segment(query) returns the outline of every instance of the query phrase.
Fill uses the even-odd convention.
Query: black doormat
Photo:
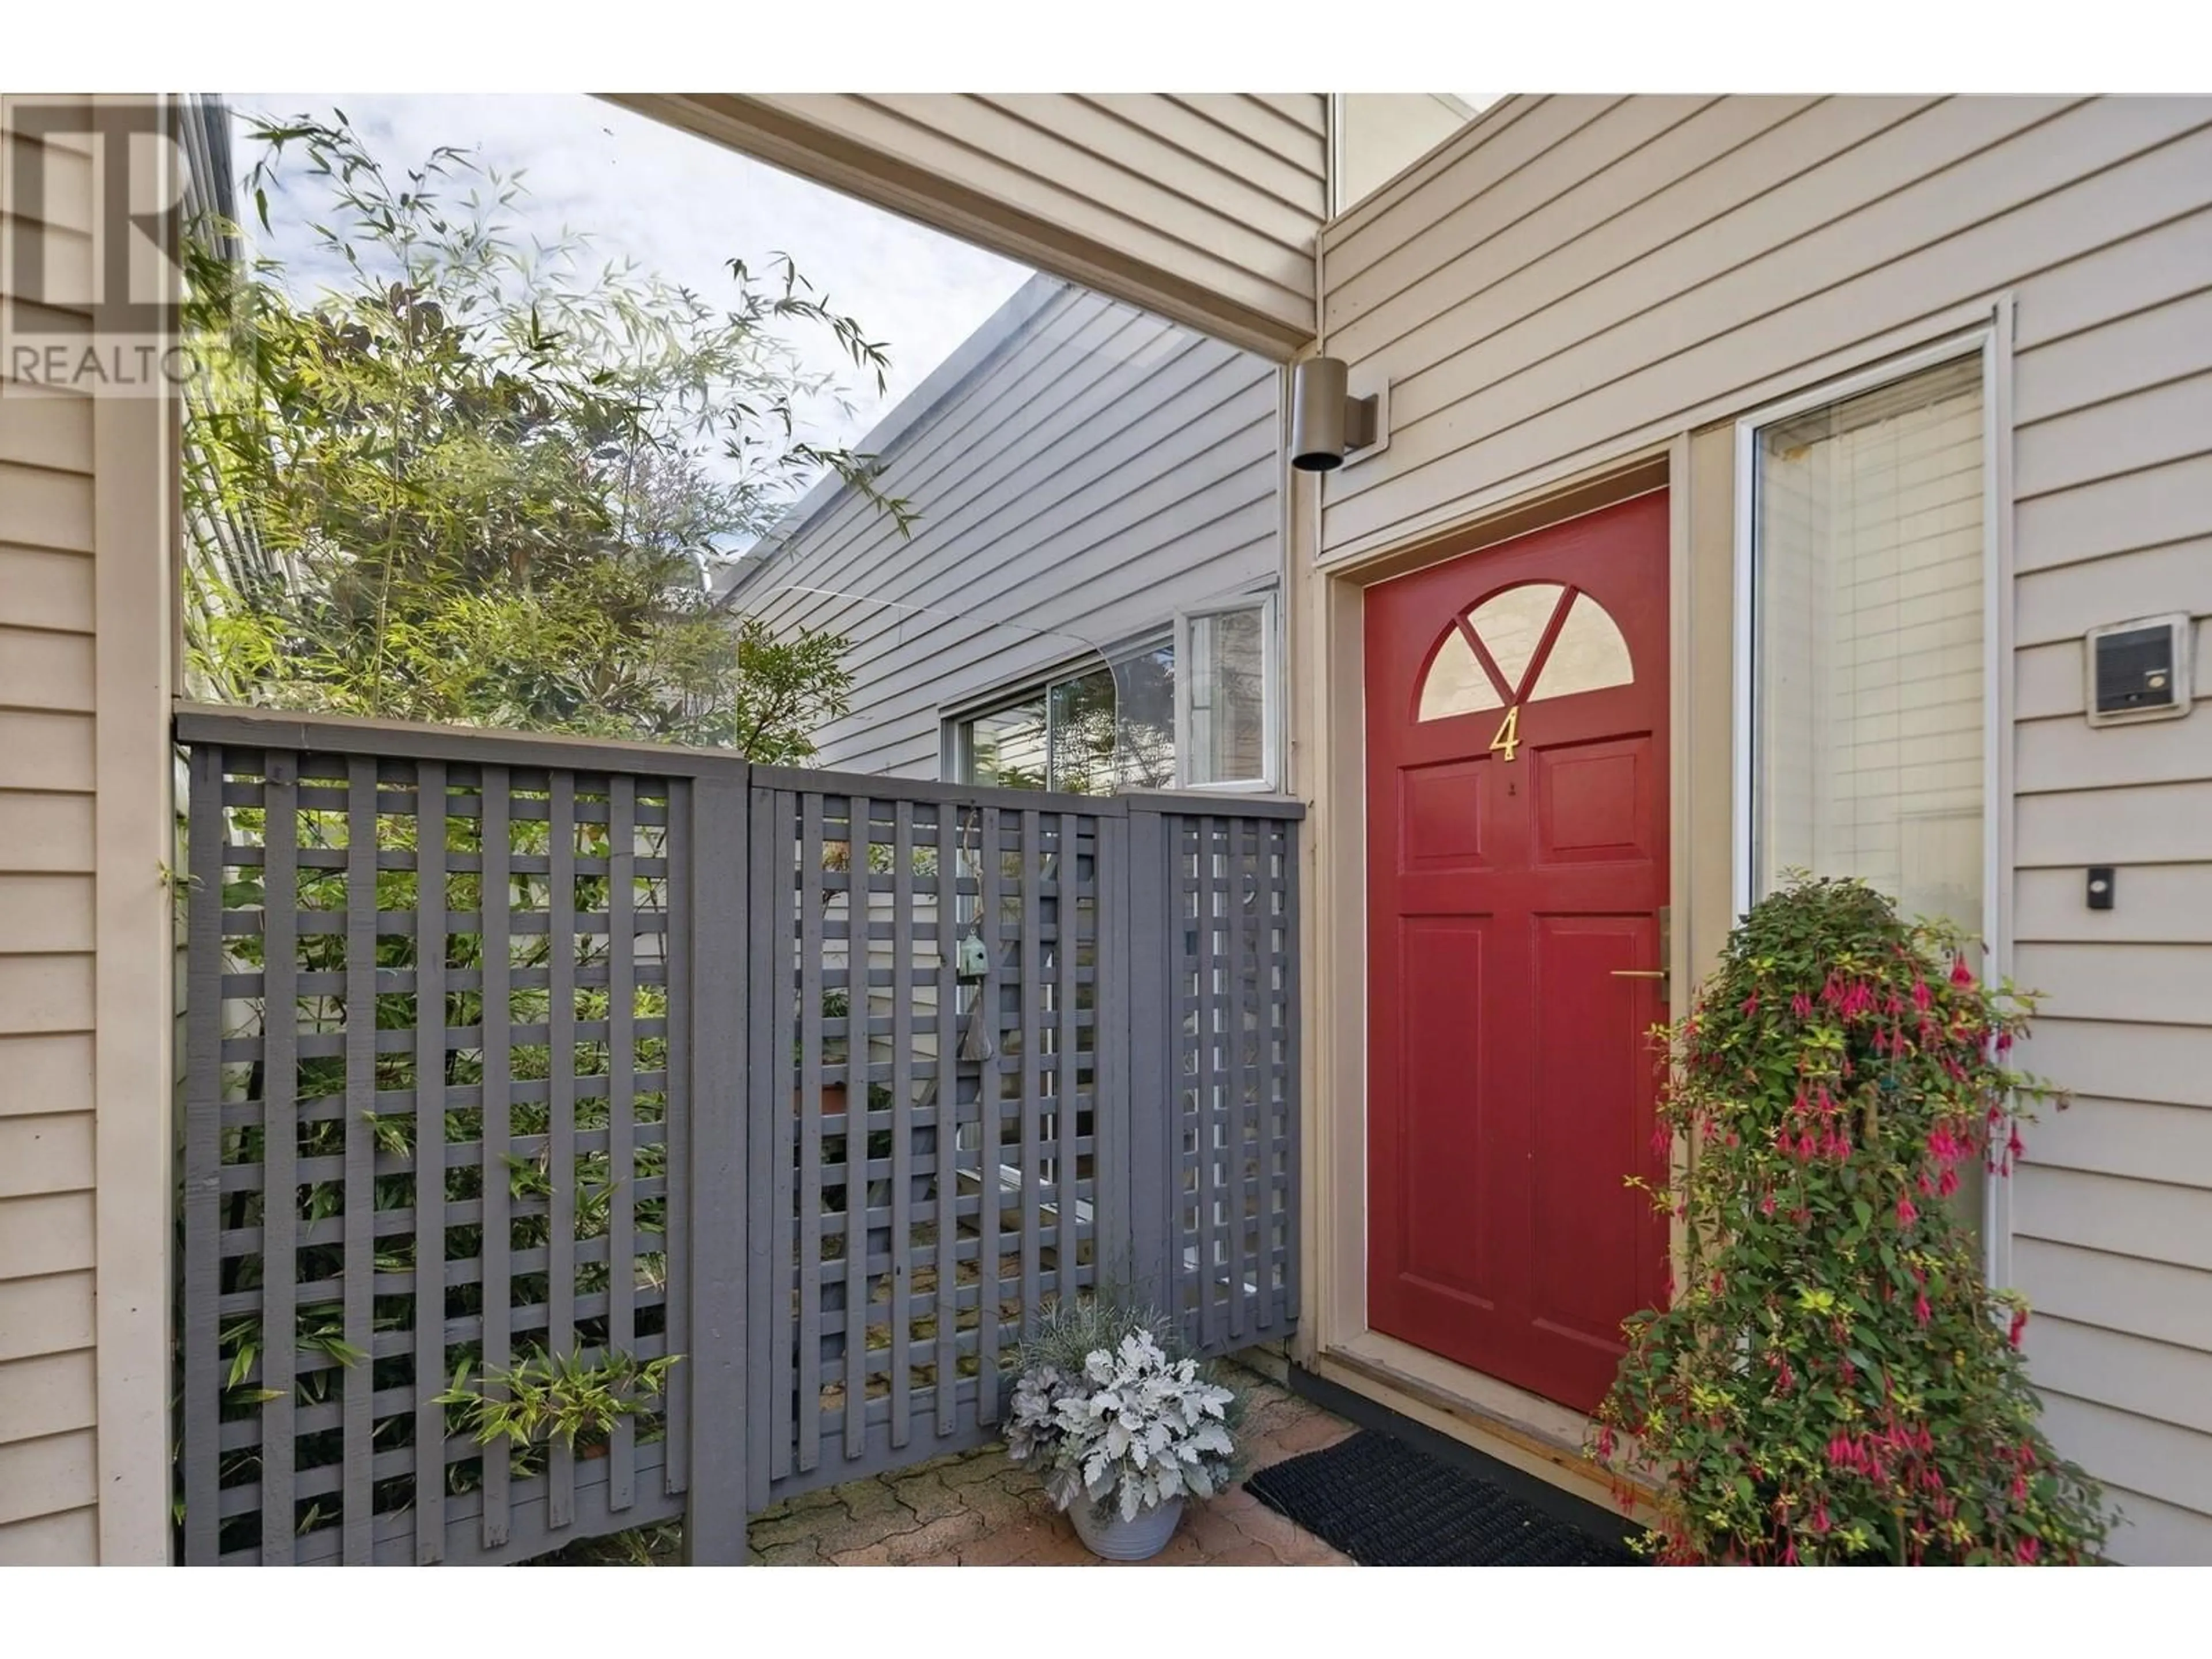
[[[1364,1430],[1332,1446],[1264,1468],[1248,1480],[1248,1491],[1267,1505],[1364,1566],[1634,1565],[1638,1559],[1616,1540],[1601,1538],[1526,1504],[1490,1481],[1438,1461],[1387,1435]]]

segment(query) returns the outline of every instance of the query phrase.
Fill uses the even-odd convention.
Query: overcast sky
[[[642,270],[691,288],[708,299],[733,289],[725,261],[738,256],[759,270],[775,250],[791,253],[803,274],[891,353],[889,394],[879,398],[821,331],[794,336],[821,368],[842,369],[854,406],[848,415],[825,402],[813,409],[811,437],[833,443],[854,442],[1014,292],[1030,273],[1011,262],[589,96],[523,94],[418,95],[279,93],[225,94],[240,114],[330,116],[339,106],[388,170],[416,165],[440,144],[481,150],[481,161],[503,172],[526,169],[527,228],[549,239],[565,231],[589,234],[599,259],[633,258]],[[264,250],[305,271],[308,232],[274,195]],[[258,151],[240,133],[237,163],[243,173]]]

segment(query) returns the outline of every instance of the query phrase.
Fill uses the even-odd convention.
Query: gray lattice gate
[[[576,1539],[681,1516],[693,1559],[743,1559],[744,1516],[780,1496],[994,1438],[1006,1352],[1050,1298],[1111,1279],[1172,1307],[1194,1344],[1216,1353],[1287,1332],[1297,1308],[1296,806],[1152,797],[1088,799],[756,768],[695,752],[193,710],[179,716],[191,768],[179,1484],[185,1561],[463,1561],[526,1559]],[[674,1361],[605,1434],[484,1441],[468,1396],[511,1402],[546,1379],[527,1367],[640,1368]]]

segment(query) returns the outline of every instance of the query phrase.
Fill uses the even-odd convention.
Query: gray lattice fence
[[[650,1359],[685,1350],[684,1308],[669,1291],[682,1240],[669,1212],[684,1176],[687,962],[671,945],[684,897],[686,782],[662,776],[204,742],[192,747],[182,1320],[184,1554],[187,1560],[463,1560],[537,1553],[567,1534],[631,1526],[683,1512],[685,1380],[678,1365],[662,1413],[617,1425],[604,1446],[479,1445],[436,1401],[464,1365],[478,1376],[544,1356]]]
[[[1298,1098],[1296,809],[1250,801],[1232,813],[1153,809],[1139,802],[1132,810],[1136,1009],[1138,1099],[1160,1098],[1162,1113],[1138,1112],[1133,1239],[1192,1346],[1218,1354],[1287,1334],[1298,1309]]]
[[[1112,1277],[1174,1307],[1195,1346],[1217,1352],[1286,1333],[1297,1310],[1296,807],[1147,797],[1087,799],[762,769],[693,752],[189,710],[178,721],[191,768],[179,1481],[186,1561],[467,1561],[526,1559],[574,1540],[681,1516],[693,1559],[742,1559],[744,1516],[777,1497],[994,1438],[1008,1351],[1048,1301]],[[500,1376],[524,1362],[594,1364],[678,1358],[641,1415],[567,1446],[481,1444],[452,1384],[507,1399]]]
[[[756,1052],[771,1083],[754,1194],[755,1211],[775,1218],[760,1294],[795,1317],[769,1357],[769,1416],[755,1424],[771,1492],[779,1494],[986,1440],[997,1432],[1000,1359],[1041,1305],[1093,1282],[1097,1238],[1098,1035],[1115,999],[1100,970],[1103,818],[1094,811],[1021,809],[944,792],[851,780],[848,793],[802,774],[757,774],[755,793],[755,911],[770,922],[755,939]]]

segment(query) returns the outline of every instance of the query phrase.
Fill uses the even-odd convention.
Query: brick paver
[[[768,1565],[1100,1565],[1079,1540],[1069,1520],[1054,1510],[1036,1474],[1009,1462],[995,1444],[900,1472],[805,1495],[756,1516],[748,1533],[752,1560]],[[1175,1538],[1151,1565],[1348,1565],[1349,1559],[1265,1507],[1240,1486],[1209,1502],[1188,1502]],[[1248,1466],[1255,1469],[1334,1443],[1352,1432],[1352,1426],[1255,1374],[1239,1370],[1231,1378],[1248,1397],[1242,1440]]]

